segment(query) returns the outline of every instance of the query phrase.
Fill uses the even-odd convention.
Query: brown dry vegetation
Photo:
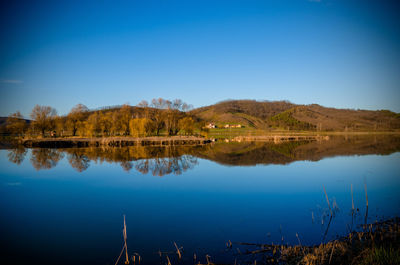
[[[239,123],[246,126],[264,129],[284,129],[297,130],[320,131],[375,131],[396,130],[400,129],[400,114],[385,110],[372,111],[366,110],[338,109],[324,107],[316,104],[308,105],[298,105],[285,101],[277,101],[273,102],[267,101],[241,100],[231,100],[222,102],[209,106],[196,109],[190,113],[204,120],[222,125],[228,123]]]
[[[400,264],[400,219],[396,218],[382,222],[377,222],[373,224],[365,225],[361,231],[351,233],[344,237],[327,243],[314,246],[307,246],[297,245],[293,246],[260,244],[238,243],[240,245],[255,246],[255,249],[242,252],[242,256],[248,256],[248,260],[258,260],[257,264],[289,264],[312,265],[346,264],[363,265],[371,264],[388,265]],[[255,262],[246,262],[246,264],[255,264]]]
[[[178,99],[171,101],[160,98],[152,100],[150,104],[143,100],[137,107],[127,105],[108,107],[95,110],[89,110],[86,106],[79,104],[72,108],[69,114],[62,116],[57,116],[56,110],[49,106],[41,106],[37,105],[34,107],[30,116],[33,121],[29,124],[25,122],[19,112],[10,115],[7,119],[0,127],[2,135],[37,137],[41,138],[48,137],[97,137],[126,136],[141,137],[167,135],[172,136],[179,134],[184,135],[193,135],[197,124],[194,117],[186,112],[191,106]],[[196,130],[202,132],[201,126]]]
[[[170,101],[161,98],[153,99],[151,103],[143,101],[136,106],[127,105],[101,108],[96,110],[88,110],[86,106],[79,104],[71,109],[70,113],[64,116],[57,116],[55,110],[48,106],[35,106],[31,114],[32,121],[29,123],[23,119],[19,112],[14,113],[6,120],[0,120],[0,134],[19,136],[26,135],[44,137],[55,135],[63,137],[80,136],[90,137],[131,136],[140,137],[166,135],[170,136],[180,134],[187,135],[200,134],[206,136],[208,131],[204,129],[205,124],[212,122],[221,127],[227,124],[239,124],[248,128],[257,129],[265,133],[285,130],[290,131],[325,132],[369,132],[390,131],[395,132],[400,130],[400,114],[385,110],[376,111],[328,108],[316,104],[308,105],[298,105],[285,101],[273,101],[236,100],[226,101],[189,111],[189,105],[179,100]]]

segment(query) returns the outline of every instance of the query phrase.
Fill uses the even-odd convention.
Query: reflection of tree
[[[68,155],[68,160],[71,166],[77,170],[79,172],[81,172],[85,170],[89,167],[90,163],[90,160],[86,155],[82,154],[77,153],[79,152],[75,152],[73,153]]]
[[[36,170],[45,169],[49,169],[55,167],[59,161],[63,158],[63,154],[59,151],[55,149],[43,148],[39,148],[37,149],[33,149],[32,152],[31,158],[30,160],[33,166]]]
[[[14,163],[19,165],[20,164],[22,163],[26,155],[27,151],[24,147],[19,147],[14,149],[13,149],[9,151],[8,155],[7,155],[10,162]]]
[[[31,162],[36,169],[48,169],[54,167],[63,156],[64,151],[67,155],[69,163],[79,172],[86,170],[90,165],[90,161],[97,163],[118,163],[127,173],[134,168],[144,174],[150,173],[155,176],[163,176],[167,174],[181,174],[188,169],[192,169],[197,163],[197,157],[207,159],[225,165],[243,166],[278,164],[286,164],[296,161],[310,160],[315,161],[328,157],[345,155],[390,154],[400,150],[400,136],[395,136],[376,135],[372,138],[367,136],[353,136],[349,137],[333,136],[323,141],[291,141],[275,143],[271,142],[247,142],[217,143],[199,146],[185,146],[171,145],[145,146],[139,145],[124,147],[110,147],[106,146],[96,147],[53,149],[32,149]],[[8,158],[12,163],[21,164],[27,152],[24,148],[15,148],[8,153]]]
[[[187,170],[194,168],[194,166],[198,164],[196,157],[189,155],[184,155],[176,157],[169,157],[149,159],[138,160],[135,164],[135,168],[140,172],[144,174],[151,172],[153,176],[162,176],[173,173],[173,174],[178,175]]]
[[[124,171],[129,172],[133,167],[133,166],[132,162],[128,161],[124,161],[120,163],[120,164]]]
[[[197,147],[187,146],[173,146],[169,145],[165,146],[142,146],[119,147],[103,147],[74,148],[58,149],[67,154],[68,160],[72,167],[76,169],[80,172],[86,170],[89,166],[90,161],[94,161],[97,163],[109,162],[107,163],[118,163],[124,171],[129,172],[134,168],[145,174],[149,172],[156,176],[162,176],[168,174],[180,174],[185,171],[194,167],[197,163],[196,158],[191,155]]]

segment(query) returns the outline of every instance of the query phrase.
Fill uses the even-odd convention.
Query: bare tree
[[[85,105],[81,104],[78,104],[74,107],[73,107],[67,117],[67,123],[66,121],[67,128],[71,130],[73,136],[76,136],[76,134],[79,128],[84,126],[83,125],[84,121],[87,116],[86,114],[89,110]]]
[[[166,100],[162,99],[163,98],[159,98],[157,99],[153,99],[150,106],[158,110],[155,110],[153,118],[154,118],[154,122],[156,134],[158,136],[161,130],[164,126],[164,119],[162,109],[165,109],[166,104],[167,106]]]
[[[149,107],[149,103],[145,100],[143,100],[137,104],[138,107],[143,108],[148,108]]]
[[[54,125],[54,118],[56,117],[57,113],[55,109],[49,106],[44,106],[36,105],[33,109],[30,115],[33,121],[33,125],[35,129],[38,129],[41,133],[42,136],[44,136],[46,130],[50,130],[53,129]]]
[[[124,104],[119,111],[119,116],[118,114],[120,121],[122,130],[125,135],[129,135],[130,127],[129,128],[130,121],[132,117],[131,107],[129,105],[125,104]]]

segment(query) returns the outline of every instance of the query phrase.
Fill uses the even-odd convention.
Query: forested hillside
[[[400,129],[400,114],[385,110],[378,110],[376,111],[328,108],[316,104],[308,105],[299,105],[291,103],[287,101],[266,101],[244,100],[232,100],[221,102],[213,105],[196,109],[191,112],[194,116],[206,121],[215,123],[220,126],[227,124],[241,124],[245,126],[261,129],[275,129],[306,130],[339,131],[362,131],[391,130]]]

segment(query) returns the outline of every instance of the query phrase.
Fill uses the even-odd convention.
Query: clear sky
[[[160,97],[171,99],[179,98],[197,107],[208,105],[227,99],[286,100],[294,103],[305,104],[317,103],[326,106],[342,108],[385,109],[400,112],[400,19],[396,18],[400,12],[398,1],[311,0],[231,1],[149,1],[22,1],[13,0],[0,3],[0,116],[6,116],[19,109],[26,118],[35,104],[52,106],[61,114],[65,114],[79,102],[91,108],[128,103],[135,106],[139,101]]]

